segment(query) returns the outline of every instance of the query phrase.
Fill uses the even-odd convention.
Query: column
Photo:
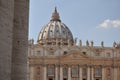
[[[43,68],[44,70],[43,74],[44,72],[44,80],[48,79],[47,78],[46,74],[47,74],[46,66],[45,64]]]
[[[114,80],[117,80],[117,67],[114,67]]]
[[[118,68],[118,80],[120,79],[120,65]]]
[[[91,80],[94,80],[94,69],[95,68],[91,67]]]
[[[61,64],[60,67],[60,80],[63,80],[63,69]]]
[[[58,80],[58,66],[56,64],[55,69],[55,80]]]
[[[68,80],[71,80],[71,67],[69,65],[68,70]]]
[[[90,80],[90,67],[88,65],[87,72],[87,80]]]
[[[105,69],[103,65],[102,70],[102,80],[105,80]]]
[[[34,70],[34,66],[30,66],[29,71],[29,78],[30,80],[34,80],[34,74],[35,74]]]
[[[82,67],[80,65],[79,72],[79,80],[82,80]]]
[[[12,33],[12,45],[11,43],[12,47],[12,49],[9,45],[9,47],[6,46],[6,48],[7,49],[11,48],[12,50],[12,55],[7,56],[6,58],[9,58],[7,57],[11,56],[12,62],[11,60],[12,64],[10,67],[9,65],[5,67],[7,68],[11,67],[11,73],[8,74],[11,74],[12,78],[11,76],[11,80],[27,80],[27,63],[28,57],[27,59],[28,49],[28,29],[29,19],[28,21],[29,17],[29,1],[27,0],[8,0],[10,1],[14,1],[12,5],[10,6],[14,5],[13,8],[14,6],[14,11],[13,15],[14,15],[13,21],[14,19],[13,23],[13,27],[9,26],[10,27],[14,30],[13,31],[9,30],[8,32],[9,32],[8,34],[10,34],[10,32]],[[11,15],[11,13],[5,13],[7,18],[8,18],[7,22],[6,20],[8,26],[9,25],[10,25],[9,23],[9,18],[13,17]],[[11,9],[8,1],[5,6],[4,4],[4,7],[7,7],[8,6],[11,11]],[[3,35],[11,38],[11,35],[10,35],[9,36],[5,34]],[[1,9],[1,4],[0,7],[0,15],[2,10]],[[6,45],[9,43],[11,42],[11,41],[9,42],[7,40],[6,44],[7,43]],[[8,77],[9,77],[9,75],[5,76]],[[10,79],[6,79],[4,80],[8,80]],[[5,25],[3,28],[6,27]],[[0,4],[1,2],[1,0],[0,0]],[[3,2],[3,0],[2,0],[2,4]],[[7,1],[5,0],[4,0],[5,2]],[[10,17],[8,16],[9,14],[10,16]],[[10,51],[8,50],[7,50],[8,52]],[[8,64],[10,63],[8,62],[7,62]],[[9,11],[8,8],[7,10]],[[2,20],[3,21],[6,19]],[[7,30],[10,28],[6,29]],[[1,17],[2,17],[1,15],[0,19]],[[0,53],[1,55],[1,51]],[[11,5],[11,2],[10,3]],[[1,23],[3,22],[0,22]],[[6,53],[5,54],[6,56]],[[1,19],[0,20],[1,21]]]

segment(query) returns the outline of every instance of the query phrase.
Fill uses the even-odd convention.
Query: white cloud
[[[113,22],[112,20],[112,24],[114,25],[114,27],[118,28],[116,27],[120,27],[120,20],[115,20]]]
[[[98,28],[120,28],[120,20],[113,20],[107,19],[105,20],[100,24],[96,27]]]

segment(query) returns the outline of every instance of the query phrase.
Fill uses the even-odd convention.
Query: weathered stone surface
[[[14,24],[13,31],[13,40],[12,55],[12,72],[11,76],[12,78],[10,79],[15,80],[27,80],[27,51],[28,45],[27,47],[28,43],[27,45],[28,41],[28,12],[29,10],[28,1],[24,0],[15,0],[14,3],[14,22],[13,26]]]
[[[10,79],[11,73],[11,63],[12,47],[12,34],[13,22],[14,4],[14,0],[0,0],[0,80],[12,80]]]
[[[0,0],[0,80],[27,80],[27,68],[27,52],[28,34],[28,24],[29,6],[29,0]]]

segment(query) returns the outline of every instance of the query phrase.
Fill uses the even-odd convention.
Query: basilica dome
[[[59,12],[58,14],[56,7],[52,15],[50,22],[43,27],[40,32],[38,36],[38,43],[43,44],[45,43],[50,44],[59,44],[68,45],[68,42],[72,44],[73,44],[73,37],[71,32],[67,26],[63,23],[61,21],[59,16]]]

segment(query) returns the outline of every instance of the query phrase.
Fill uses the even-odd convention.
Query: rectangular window
[[[68,69],[67,68],[63,68],[63,74],[64,76],[68,75]]]
[[[49,75],[54,75],[54,66],[48,66],[48,72],[47,70],[48,74]]]
[[[95,70],[95,77],[100,77],[101,75],[101,68],[100,67],[96,67]]]
[[[85,68],[82,69],[82,74],[83,76],[87,76],[87,69]]]
[[[78,71],[79,73],[78,68],[78,66],[73,66],[71,72],[72,70],[72,77],[78,77]]]
[[[77,74],[77,68],[75,67],[73,68],[72,69],[72,74],[75,75]]]

